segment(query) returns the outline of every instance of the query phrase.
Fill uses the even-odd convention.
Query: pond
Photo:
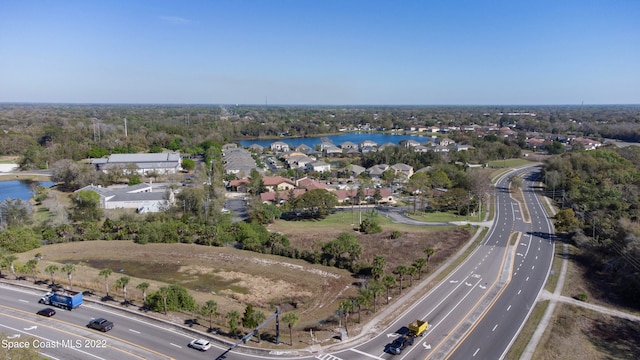
[[[14,180],[9,181],[0,181],[0,202],[1,202],[7,199],[13,199],[18,198],[22,200],[26,201],[33,197],[34,195],[32,188],[39,184],[46,187],[50,187],[54,185],[54,182],[44,181]]]
[[[370,133],[348,133],[339,135],[325,136],[336,145],[346,141],[349,141],[357,144],[365,140],[370,140],[377,143],[379,145],[389,142],[397,145],[401,140],[414,140],[423,143],[432,140],[431,136],[408,135],[402,134]],[[256,144],[260,145],[264,147],[269,147],[273,142],[282,141],[292,147],[296,147],[302,144],[304,144],[312,148],[321,143],[321,137],[309,137],[305,138],[285,138],[266,140],[243,140],[239,141],[241,146],[246,147]]]

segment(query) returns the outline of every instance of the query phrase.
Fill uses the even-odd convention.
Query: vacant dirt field
[[[199,305],[212,298],[218,303],[218,312],[223,314],[214,321],[214,327],[226,328],[225,314],[232,309],[242,313],[248,303],[267,314],[271,314],[277,305],[283,313],[294,309],[300,318],[293,345],[300,346],[309,345],[309,328],[315,329],[316,341],[333,341],[337,320],[334,315],[340,301],[357,293],[357,283],[361,280],[344,270],[307,263],[303,261],[239,250],[227,247],[221,248],[189,244],[153,244],[139,245],[129,241],[90,241],[50,245],[19,255],[18,262],[23,263],[40,253],[38,279],[50,282],[51,275],[43,272],[48,264],[74,263],[77,267],[72,280],[74,290],[92,290],[98,298],[105,295],[105,279],[99,276],[100,269],[108,268],[114,272],[108,279],[111,287],[122,274],[131,277],[127,293],[134,304],[141,304],[142,293],[134,287],[145,280],[151,284],[150,293],[167,284],[178,283],[189,289]],[[430,262],[433,269],[468,240],[470,233],[466,228],[454,228],[435,232],[427,228],[417,228],[404,232],[400,238],[391,241],[389,231],[374,235],[357,235],[363,247],[362,261],[370,261],[376,254],[384,254],[388,261],[387,271],[391,272],[399,263],[408,265],[416,258],[423,255],[424,248],[433,247],[436,251]],[[320,237],[331,239],[341,232],[314,231],[311,224],[300,224],[307,229],[305,236],[298,234],[288,234],[293,245],[300,248],[315,248]],[[182,323],[186,319],[193,318],[193,314],[169,314],[172,320]],[[55,275],[55,282],[68,286],[67,276],[58,271]],[[118,301],[122,301],[122,289],[110,288],[110,295]],[[203,331],[208,325],[207,319],[200,319]],[[368,311],[362,311],[363,321],[372,314]],[[27,281],[32,282],[31,276],[27,276]]]

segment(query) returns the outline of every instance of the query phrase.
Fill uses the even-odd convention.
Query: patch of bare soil
[[[640,323],[626,320],[566,304],[560,303],[556,309],[550,329],[545,333],[545,337],[539,346],[533,358],[534,360],[555,359],[634,359],[640,352]]]

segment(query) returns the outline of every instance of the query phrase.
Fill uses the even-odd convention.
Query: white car
[[[194,339],[189,343],[189,347],[200,350],[200,351],[204,351],[208,350],[211,346],[210,342],[204,339]]]

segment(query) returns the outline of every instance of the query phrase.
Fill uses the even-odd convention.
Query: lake
[[[357,144],[365,140],[370,140],[375,142],[379,145],[389,142],[397,145],[401,140],[414,140],[422,143],[432,140],[431,136],[408,135],[402,134],[370,133],[346,133],[344,134],[325,136],[336,145],[346,141],[349,141]],[[265,147],[269,147],[273,142],[280,141],[286,143],[291,147],[296,147],[302,144],[304,144],[312,148],[321,143],[321,137],[309,137],[305,138],[284,138],[265,140],[241,140],[240,144],[243,148],[255,144]]]
[[[55,185],[53,182],[35,182],[24,180],[12,180],[10,181],[0,181],[0,202],[10,198],[14,199],[19,198],[25,201],[29,200],[34,195],[31,190],[31,184],[38,183],[43,186],[48,187]]]

